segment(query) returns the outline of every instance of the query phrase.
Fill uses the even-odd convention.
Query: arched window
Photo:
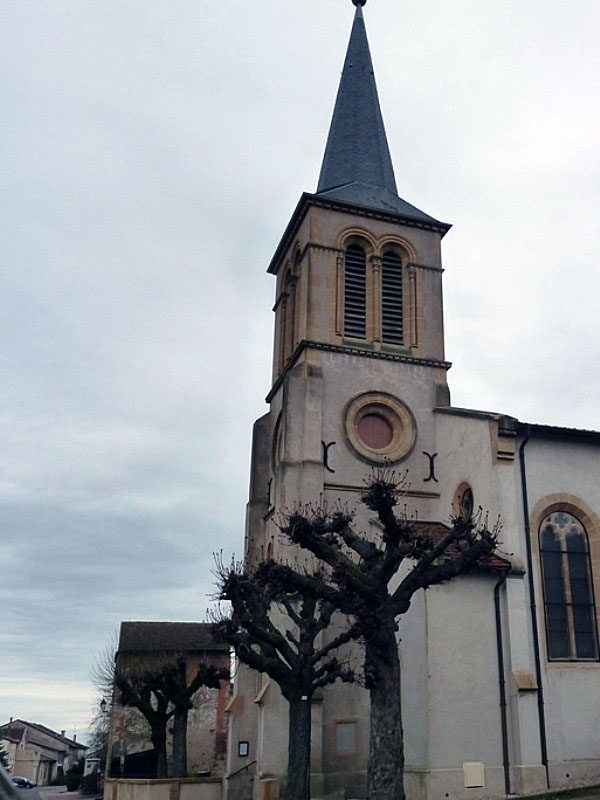
[[[284,362],[292,355],[295,346],[296,326],[296,276],[292,273],[288,273],[286,278],[284,291],[286,295],[285,308],[284,337]]]
[[[401,257],[396,251],[386,250],[380,258],[375,256],[367,259],[366,251],[360,244],[352,243],[346,248],[344,258],[344,299],[343,332],[345,336],[357,339],[364,339],[396,345],[404,345],[403,284],[403,266]]]
[[[394,252],[386,252],[383,256],[381,278],[381,309],[382,341],[394,344],[403,344],[403,292],[402,263],[400,257]]]
[[[293,353],[296,342],[296,289],[297,277],[289,268],[284,278],[282,290],[276,305],[278,333],[278,344],[277,361],[279,372],[283,369]]]
[[[350,337],[366,339],[366,258],[365,251],[359,245],[351,245],[346,249],[344,265],[344,334]]]
[[[455,491],[452,507],[454,518],[461,519],[467,521],[472,520],[474,509],[474,496],[472,488],[468,482],[462,482]]]
[[[587,534],[581,522],[573,515],[565,511],[556,511],[545,517],[540,525],[539,540],[545,610],[548,656],[552,660],[589,660],[598,658],[596,620]]]

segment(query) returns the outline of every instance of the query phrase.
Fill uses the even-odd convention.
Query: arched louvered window
[[[286,278],[285,287],[286,299],[285,303],[284,356],[285,362],[290,357],[294,349],[295,342],[296,312],[296,279],[291,272]]]
[[[344,332],[346,336],[362,339],[366,338],[366,255],[364,249],[357,245],[351,245],[346,249],[344,267]]]
[[[564,511],[556,511],[543,519],[539,534],[548,652],[550,660],[598,660],[596,619],[587,533],[579,520],[571,514]]]
[[[383,255],[381,272],[382,292],[381,305],[382,341],[394,344],[403,344],[403,306],[402,263],[400,258],[395,252],[387,252]]]

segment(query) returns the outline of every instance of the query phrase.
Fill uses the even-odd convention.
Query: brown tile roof
[[[129,652],[158,652],[173,651],[177,652],[190,651],[228,651],[228,645],[215,640],[212,623],[152,622],[138,622],[122,622],[118,649],[120,653]]]
[[[501,571],[508,571],[511,567],[511,562],[500,555],[496,551],[490,555],[477,561],[477,567],[484,570]],[[450,528],[446,525],[439,522],[432,522],[418,521],[414,524],[420,532],[428,535],[435,540],[439,540],[449,532]],[[455,545],[450,545],[447,552],[450,557],[457,555],[457,550]]]
[[[18,719],[0,726],[0,735],[5,738],[17,742],[21,740],[24,730],[27,729],[29,741],[36,744],[50,746],[46,739],[41,738],[39,733],[56,741],[56,748],[51,748],[63,751],[69,748],[88,749],[87,746],[66,737],[38,723],[31,723],[24,720]]]

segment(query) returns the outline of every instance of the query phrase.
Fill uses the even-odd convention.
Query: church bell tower
[[[385,463],[408,475],[410,512],[422,519],[441,519],[435,470],[436,408],[449,406],[443,331],[441,240],[450,227],[401,199],[398,192],[379,101],[363,15],[364,0],[353,0],[356,10],[316,193],[303,193],[267,269],[276,279],[272,384],[267,396],[269,411],[255,423],[245,548],[248,563],[281,556],[275,513],[300,503],[343,502],[354,508],[365,477],[372,468]],[[240,670],[231,709],[229,768],[232,774],[252,760],[258,784],[286,770],[287,710],[276,688],[249,670]],[[366,772],[368,725],[356,730],[356,758],[344,759],[332,743],[328,707],[342,702],[355,719],[366,712],[364,691],[346,689],[341,701],[334,686],[314,705],[311,772],[317,797],[353,782],[351,775]],[[363,529],[372,522],[356,517]],[[230,797],[237,795],[232,781]]]
[[[275,328],[270,413],[259,424],[260,434],[267,437],[255,459],[252,502],[261,505],[259,514],[359,485],[370,466],[388,462],[408,470],[415,497],[430,496],[431,472],[427,454],[435,453],[432,408],[449,405],[444,348],[440,241],[450,228],[399,197],[380,106],[362,10],[363,3],[358,1],[316,193],[302,195],[267,270],[276,277]],[[268,526],[249,529],[249,555],[269,547]]]

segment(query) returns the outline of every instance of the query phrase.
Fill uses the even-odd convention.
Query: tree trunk
[[[393,624],[381,627],[373,637],[367,639],[365,647],[365,674],[371,702],[370,727],[370,747],[368,769],[368,800],[404,800],[403,778],[404,766],[403,732],[402,728],[400,686],[400,666],[397,641]]]
[[[311,737],[311,695],[298,696],[289,701],[289,735],[288,758],[287,785],[285,796],[285,800],[310,800],[310,759]]]
[[[156,778],[158,779],[167,777],[167,765],[166,742],[166,723],[159,729],[152,729],[151,738],[152,744],[156,754]]]
[[[172,771],[173,777],[187,777],[187,731],[188,707],[175,709],[173,720],[173,756]]]

